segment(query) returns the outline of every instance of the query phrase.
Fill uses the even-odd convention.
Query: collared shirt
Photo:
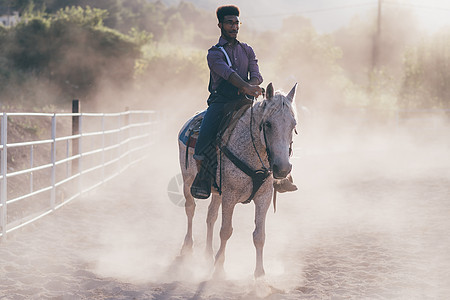
[[[248,82],[251,78],[256,78],[259,85],[264,81],[259,71],[258,61],[252,47],[245,43],[242,43],[238,41],[233,46],[229,44],[227,40],[222,37],[220,37],[218,45],[224,47],[231,61],[232,66],[230,67],[223,52],[215,46],[211,47],[208,51],[207,59],[211,77],[211,85],[212,91],[216,89],[223,80],[228,80],[230,76],[233,72],[237,73],[243,80]]]

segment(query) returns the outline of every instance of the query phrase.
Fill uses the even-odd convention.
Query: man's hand
[[[243,86],[243,87],[239,89],[239,93],[242,94],[249,95],[247,96],[252,96],[256,98],[260,95],[262,94],[262,90],[258,85],[254,85],[248,84],[247,86]]]
[[[232,73],[229,78],[228,81],[239,89],[239,94],[244,94],[250,96],[257,97],[262,94],[262,89],[257,85],[245,82],[237,73]]]

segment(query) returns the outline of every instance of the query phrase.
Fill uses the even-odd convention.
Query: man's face
[[[221,33],[225,38],[230,39],[236,39],[238,34],[240,23],[239,18],[238,16],[230,15],[226,15],[228,16],[224,16],[223,22],[219,23],[219,28],[221,28]]]

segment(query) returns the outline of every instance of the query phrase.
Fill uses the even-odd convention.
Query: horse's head
[[[290,173],[292,166],[289,161],[290,156],[292,149],[292,137],[297,123],[296,118],[296,111],[294,101],[297,88],[297,84],[293,87],[289,93],[285,95],[279,92],[275,92],[271,82],[267,87],[266,92],[266,99],[262,102],[263,111],[263,115],[261,123],[261,140],[266,146],[274,178],[284,178]]]

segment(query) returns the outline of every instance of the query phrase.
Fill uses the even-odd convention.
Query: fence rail
[[[142,160],[149,153],[148,148],[157,139],[155,126],[158,122],[158,114],[153,111],[128,111],[119,113],[1,113],[0,166],[0,239],[6,238],[7,234],[40,219],[83,194],[97,187],[118,175],[130,166]],[[51,124],[47,130],[51,137],[30,141],[20,141],[8,142],[8,125],[16,119],[28,119],[27,124],[38,118],[50,119]],[[72,122],[77,127],[74,135]],[[75,117],[77,122],[73,122]]]

